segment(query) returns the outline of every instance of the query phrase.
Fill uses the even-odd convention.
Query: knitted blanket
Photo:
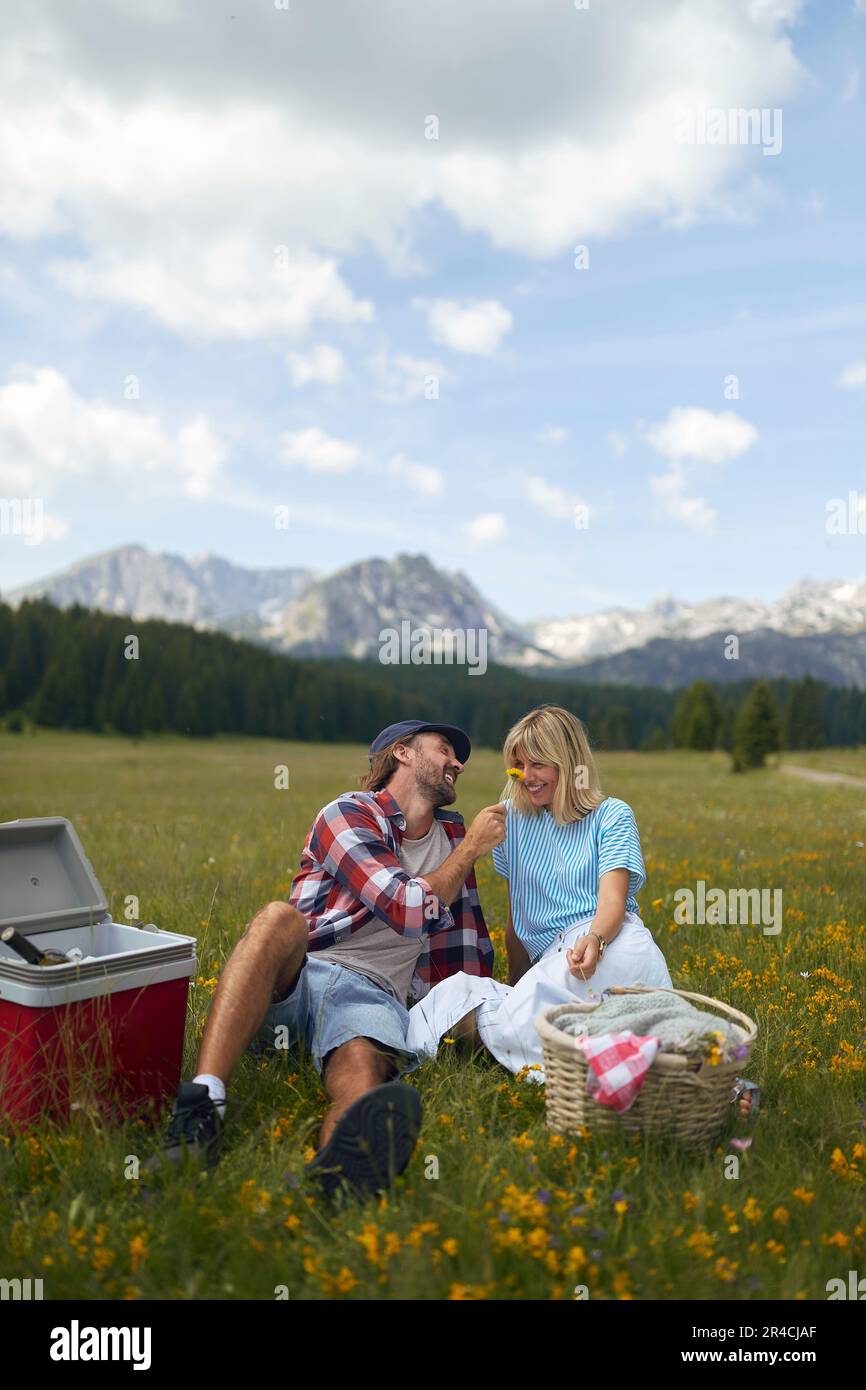
[[[689,1053],[703,1050],[709,1034],[721,1033],[720,1046],[724,1054],[732,1055],[743,1036],[742,1031],[731,1021],[697,1007],[677,995],[655,990],[651,993],[635,995],[606,995],[598,1006],[590,1012],[560,1015],[554,1022],[561,1031],[574,1036],[596,1036],[609,1033],[628,1031],[642,1037],[652,1036],[660,1039],[660,1051]]]

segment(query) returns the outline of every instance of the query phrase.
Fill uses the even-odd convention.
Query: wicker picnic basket
[[[617,1129],[672,1139],[688,1148],[702,1148],[715,1138],[723,1126],[729,1107],[734,1080],[748,1062],[748,1053],[738,1061],[713,1065],[697,1061],[685,1055],[658,1052],[646,1075],[638,1097],[627,1111],[620,1113],[596,1101],[587,1091],[587,1061],[577,1038],[553,1026],[556,1019],[566,1014],[588,1014],[597,1004],[571,1003],[541,1011],[534,1020],[543,1047],[547,1124],[554,1131],[568,1133],[585,1126],[594,1132]],[[749,1017],[721,1001],[694,992],[666,991],[729,1016],[742,1032],[742,1042],[750,1052],[757,1035],[757,1026]],[[611,988],[611,994],[633,994],[654,992],[649,986]]]

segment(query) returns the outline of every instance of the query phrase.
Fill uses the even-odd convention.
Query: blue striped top
[[[640,913],[635,897],[645,882],[646,874],[636,822],[631,808],[623,801],[610,796],[580,820],[564,825],[557,823],[547,808],[536,814],[519,814],[513,806],[507,805],[506,840],[492,851],[495,870],[508,879],[512,917],[516,933],[534,961],[569,926],[596,913],[600,875],[618,867],[629,869],[627,912]]]

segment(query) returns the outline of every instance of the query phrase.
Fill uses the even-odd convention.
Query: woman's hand
[[[588,980],[594,974],[599,954],[599,942],[593,934],[586,934],[578,940],[574,947],[568,948],[567,953],[568,968],[571,974],[578,978]]]

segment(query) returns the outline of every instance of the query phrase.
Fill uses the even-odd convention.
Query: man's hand
[[[465,836],[465,842],[470,848],[474,859],[480,858],[505,839],[506,831],[506,807],[502,802],[481,809],[474,818]]]
[[[594,935],[586,934],[578,940],[574,947],[567,949],[567,959],[569,971],[573,976],[587,980],[592,976],[595,971],[599,952],[599,945]]]
[[[438,869],[423,875],[433,894],[446,904],[452,903],[472,870],[475,861],[505,839],[505,805],[499,804],[482,809],[471,823],[463,839],[457,843],[453,851]]]

